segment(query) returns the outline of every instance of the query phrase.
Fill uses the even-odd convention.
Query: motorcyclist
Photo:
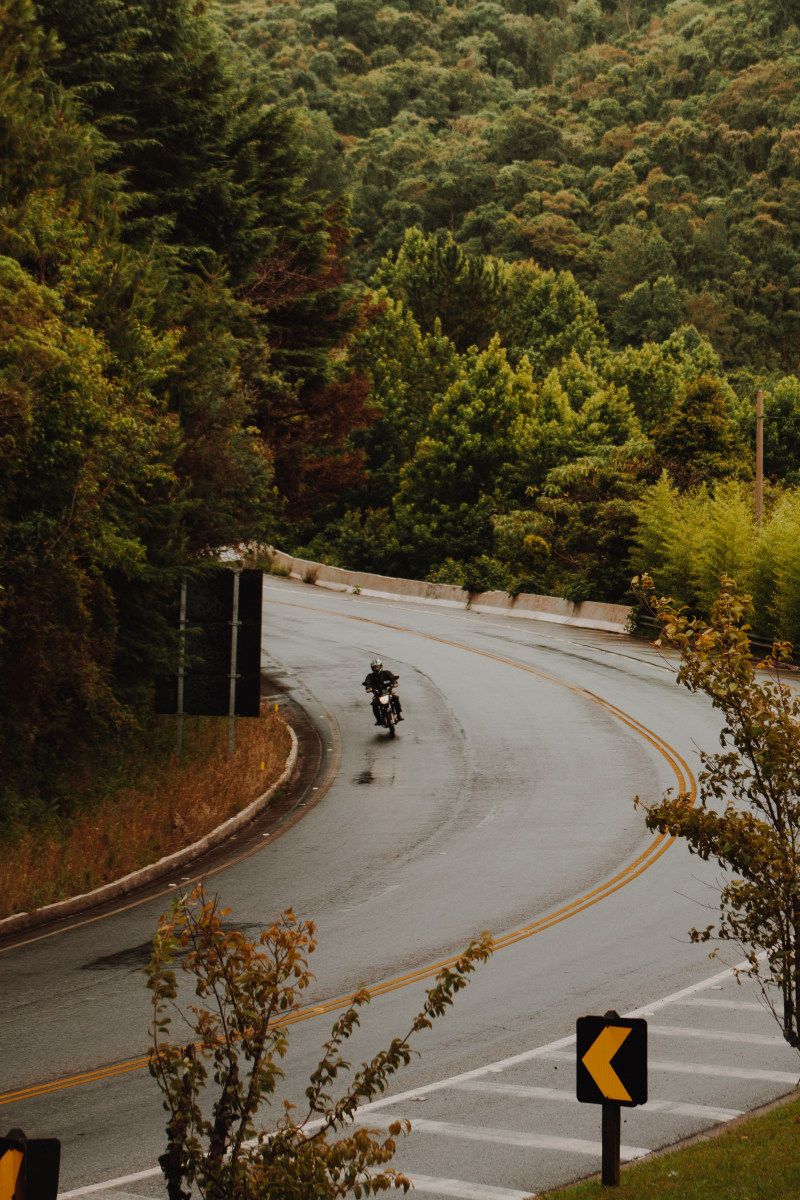
[[[365,689],[373,692],[372,705],[376,725],[381,725],[378,695],[384,691],[389,691],[397,722],[403,720],[401,705],[399,699],[392,691],[400,677],[384,667],[381,659],[375,658],[371,661],[371,670],[363,682]]]

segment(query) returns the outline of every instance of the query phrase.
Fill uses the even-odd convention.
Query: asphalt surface
[[[308,715],[305,747],[316,756],[282,835],[256,830],[209,867],[208,887],[218,892],[236,927],[254,933],[287,906],[316,924],[320,941],[305,1019],[293,1026],[283,1095],[298,1104],[332,1023],[328,1006],[362,984],[379,989],[349,1050],[357,1064],[409,1026],[435,966],[489,928],[500,946],[445,1018],[419,1040],[417,1057],[362,1120],[376,1127],[407,1116],[415,1126],[395,1158],[422,1196],[468,1200],[514,1200],[599,1170],[600,1109],[575,1103],[575,1018],[612,1009],[647,1016],[650,1035],[650,1102],[623,1112],[623,1157],[634,1158],[787,1093],[797,1083],[798,1063],[750,986],[740,987],[686,933],[714,919],[719,871],[691,857],[681,844],[656,844],[632,803],[691,783],[699,748],[716,745],[720,723],[707,701],[676,686],[673,667],[648,645],[617,635],[330,592],[270,577],[265,579],[263,661],[277,703]],[[164,1195],[155,1163],[164,1146],[164,1117],[155,1085],[142,1065],[151,1013],[141,973],[158,917],[184,877],[109,913],[89,914],[57,929],[35,931],[0,952],[2,1096],[6,1126],[62,1140],[61,1194],[125,1198]],[[393,741],[373,725],[368,699],[360,686],[375,652],[398,674],[406,718]]]

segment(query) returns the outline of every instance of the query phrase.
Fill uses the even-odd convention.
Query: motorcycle
[[[397,700],[391,688],[370,689],[377,703],[373,705],[373,710],[382,726],[388,730],[391,738],[396,737],[396,724],[398,715]]]

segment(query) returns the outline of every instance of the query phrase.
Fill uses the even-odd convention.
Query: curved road
[[[320,731],[323,763],[304,796],[305,816],[253,850],[252,842],[209,877],[237,927],[254,932],[287,906],[316,923],[320,944],[312,964],[317,979],[293,1035],[283,1094],[297,1103],[331,1025],[330,1007],[363,983],[379,990],[349,1051],[358,1063],[407,1027],[423,996],[426,973],[487,928],[500,946],[447,1016],[417,1044],[422,1053],[397,1079],[389,1099],[364,1116],[372,1126],[409,1115],[416,1128],[400,1148],[395,1164],[410,1173],[420,1194],[469,1200],[514,1200],[599,1169],[599,1109],[573,1103],[575,1018],[613,1008],[650,1014],[651,1104],[624,1112],[623,1151],[630,1158],[789,1091],[797,1077],[796,1061],[747,988],[737,988],[685,934],[714,917],[717,872],[678,846],[651,838],[631,800],[690,785],[696,746],[714,746],[720,723],[706,701],[675,686],[674,671],[649,647],[617,635],[328,592],[268,576],[264,585],[264,668],[286,698],[302,704]],[[155,1086],[142,1066],[150,1015],[141,973],[157,918],[183,876],[111,913],[28,935],[0,953],[2,1096],[6,1126],[63,1140],[61,1194],[127,1197],[164,1195],[154,1164],[163,1147],[163,1116]],[[393,742],[374,726],[361,681],[375,652],[398,674],[406,718]]]

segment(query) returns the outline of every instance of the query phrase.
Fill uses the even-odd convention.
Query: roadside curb
[[[629,633],[629,620],[634,610],[632,606],[590,601],[574,603],[559,597],[522,593],[516,596],[500,591],[472,593],[459,586],[388,577],[366,572],[356,572],[294,557],[270,546],[267,550],[274,564],[295,579],[332,590],[354,592],[370,597],[430,604],[467,610],[481,614],[498,614],[619,633]]]
[[[233,834],[244,828],[267,807],[278,789],[290,779],[297,765],[299,746],[298,738],[293,728],[287,724],[291,740],[291,746],[285,767],[280,777],[260,796],[244,809],[194,843],[151,864],[89,892],[47,905],[29,912],[15,914],[0,921],[0,938],[76,914],[118,898],[191,862],[222,843]]]

